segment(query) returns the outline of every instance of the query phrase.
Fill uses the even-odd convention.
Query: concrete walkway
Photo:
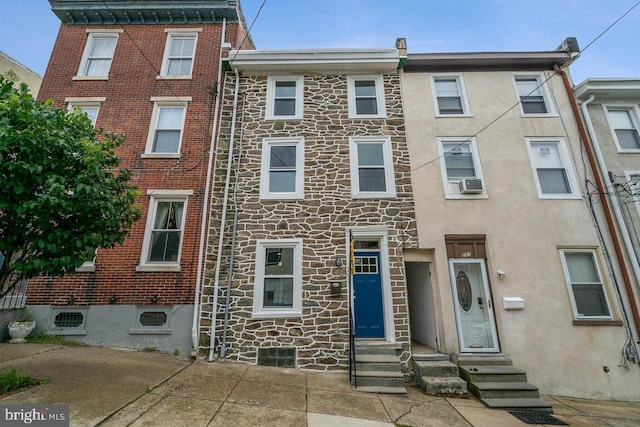
[[[0,370],[15,368],[22,374],[51,380],[48,384],[38,386],[23,392],[0,398],[0,405],[24,403],[70,403],[71,426],[310,426],[423,426],[528,426],[505,411],[488,409],[475,398],[445,398],[426,396],[418,387],[408,386],[409,396],[379,395],[353,391],[345,372],[329,373],[265,367],[222,361],[212,363],[193,362],[187,358],[157,353],[136,352],[93,347],[78,347],[32,344],[0,344]],[[606,402],[546,396],[553,404],[555,417],[573,426],[640,426],[640,403]]]

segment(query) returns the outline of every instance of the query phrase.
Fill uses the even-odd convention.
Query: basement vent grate
[[[524,422],[528,424],[547,425],[570,425],[546,413],[537,411],[509,411],[509,413]]]
[[[63,312],[58,314],[57,314],[55,318],[54,323],[56,327],[65,328],[76,328],[81,326],[83,322],[83,314],[78,312]]]
[[[147,327],[159,327],[164,326],[167,322],[167,315],[163,312],[146,311],[141,313],[139,321],[142,326]]]
[[[258,365],[295,368],[295,348],[286,348],[276,347],[274,348],[262,348],[258,349]]]

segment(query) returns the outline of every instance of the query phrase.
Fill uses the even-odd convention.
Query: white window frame
[[[466,94],[466,89],[463,76],[462,74],[436,73],[431,75],[431,79],[432,96],[434,104],[435,114],[436,117],[472,117]],[[459,114],[449,114],[440,112],[436,82],[439,79],[455,79],[457,84],[458,92],[461,102],[463,112]]]
[[[348,103],[349,119],[387,118],[386,108],[386,104],[384,88],[384,81],[382,75],[347,75],[348,97]],[[376,99],[378,114],[357,114],[356,103],[356,94],[355,83],[362,80],[371,80],[375,82],[375,87]]]
[[[67,102],[68,108],[67,106],[68,111],[72,111],[74,108],[78,108],[84,112],[86,112],[86,109],[96,109],[95,117],[93,118],[87,114],[92,121],[92,123],[95,127],[101,105],[105,100],[106,102],[106,97],[88,97],[86,98],[65,98],[65,102]]]
[[[136,271],[169,271],[176,272],[180,271],[180,267],[182,248],[184,239],[186,219],[188,210],[188,197],[194,194],[192,190],[148,190],[146,194],[150,197],[146,224],[139,265],[136,267]],[[158,204],[160,202],[179,202],[183,203],[182,221],[179,248],[176,261],[166,261],[160,262],[148,261],[153,227],[155,222]]]
[[[568,289],[575,320],[613,320],[613,313],[610,301],[608,296],[606,287],[600,267],[600,262],[596,249],[572,248],[563,248],[565,249],[560,249],[561,259],[566,282]],[[601,316],[586,316],[579,313],[576,303],[565,255],[567,252],[576,253],[580,252],[585,253],[590,253],[592,257],[601,288],[609,315]]]
[[[93,259],[85,261],[81,266],[76,268],[75,271],[78,272],[94,272],[95,270],[95,264],[97,256],[98,248],[95,248],[94,255]]]
[[[119,33],[123,33],[123,29],[86,29],[88,36],[76,76],[73,77],[73,80],[107,80],[116,50],[119,37]],[[109,66],[105,75],[93,76],[88,76],[86,70],[89,59],[90,52],[94,42],[97,39],[101,39],[104,38],[115,38],[115,43],[114,50],[110,60]]]
[[[544,73],[527,73],[519,72],[513,74],[512,80],[516,98],[519,103],[521,117],[543,117],[556,116],[557,114],[550,96],[546,81],[547,77]],[[520,99],[517,80],[520,78],[529,78],[527,79],[535,78],[546,108],[548,113],[526,113],[523,108],[523,105]]]
[[[254,292],[252,318],[290,318],[302,316],[302,273],[303,239],[261,239],[256,241],[256,250],[255,273]],[[264,307],[264,285],[265,273],[264,269],[265,263],[265,253],[267,248],[293,248],[293,303],[291,308],[279,307]]]
[[[145,152],[140,156],[144,158],[180,158],[182,140],[184,136],[184,129],[188,107],[188,103],[191,101],[191,97],[154,97],[150,99],[154,103]],[[156,152],[152,151],[154,145],[155,133],[160,116],[160,111],[164,108],[183,108],[182,120],[180,130],[180,135],[177,150],[175,153],[169,152]]]
[[[448,199],[484,199],[488,198],[477,145],[476,137],[437,137],[442,179],[445,196]],[[454,144],[456,143],[468,146],[471,154],[475,171],[475,177],[481,180],[483,184],[483,189],[482,193],[472,194],[466,194],[460,193],[458,189],[460,180],[450,180],[447,173],[444,144]]]
[[[262,142],[262,154],[260,184],[260,199],[278,199],[283,200],[304,199],[304,162],[305,156],[304,137],[297,138],[264,138]],[[295,185],[295,191],[291,192],[269,192],[270,178],[270,158],[271,148],[275,146],[296,146]]]
[[[526,142],[533,176],[537,191],[540,199],[577,199],[581,198],[578,184],[575,172],[573,168],[573,164],[570,159],[566,144],[563,138],[551,137],[549,138],[526,138]],[[571,191],[565,194],[543,194],[539,180],[536,166],[533,155],[533,149],[535,144],[554,144],[558,147],[558,152],[562,166],[565,171],[568,183]]]
[[[349,137],[350,156],[351,194],[353,198],[392,198],[396,197],[395,179],[393,163],[393,152],[390,136],[370,136],[368,137]],[[358,144],[381,144],[383,151],[383,160],[384,164],[386,191],[381,191],[369,192],[360,190],[359,179]]]
[[[632,196],[635,205],[640,217],[640,170],[635,170],[633,171],[624,171],[624,173],[626,180],[629,184],[629,191],[634,192],[634,187],[633,182],[635,177],[637,177],[637,186],[638,196]]]
[[[610,111],[627,111],[634,127],[640,137],[640,129],[639,122],[640,113],[637,105],[606,105],[604,106],[607,121],[612,137],[616,145],[617,151],[620,153],[640,153],[640,148],[636,149],[623,148],[619,142],[615,129],[610,117]]]
[[[161,70],[157,79],[191,79],[194,67],[197,48],[198,34],[203,30],[200,28],[190,28],[188,29],[165,29],[167,35]],[[170,75],[168,74],[170,50],[174,39],[177,38],[186,38],[186,37],[194,39],[194,43],[193,52],[191,58],[191,68],[188,74],[182,75]]]
[[[298,120],[303,118],[304,102],[303,96],[304,88],[304,76],[268,76],[267,81],[267,99],[265,119],[268,120]],[[295,115],[275,115],[275,103],[276,83],[279,82],[295,82],[296,86],[295,91]]]

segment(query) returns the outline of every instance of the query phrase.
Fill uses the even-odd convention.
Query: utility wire
[[[639,5],[640,5],[640,1],[638,1],[597,36],[582,49],[580,51],[576,57],[568,61],[557,71],[553,71],[551,75],[525,96],[521,98],[518,102],[509,108],[493,120],[458,145],[421,165],[411,169],[412,172],[422,168],[442,158],[457,148],[469,142],[478,135],[490,127],[515,108],[521,104],[523,99],[525,99],[531,95],[562,70],[567,67],[579,56],[591,46],[599,39]]]

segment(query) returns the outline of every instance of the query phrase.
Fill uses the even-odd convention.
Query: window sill
[[[138,272],[181,272],[181,265],[137,265],[135,271]]]
[[[192,80],[192,75],[184,76],[174,76],[162,75],[158,75],[157,77],[156,75],[156,80]]]
[[[129,330],[129,334],[134,335],[170,335],[171,333],[171,329],[162,329],[158,328],[160,329],[131,329]]]
[[[304,195],[302,194],[284,194],[280,193],[282,194],[266,195],[260,195],[260,200],[285,200],[283,201],[290,200],[304,200]]]
[[[469,195],[461,194],[447,194],[446,193],[445,198],[449,200],[459,200],[488,199],[488,194],[467,194]]]
[[[544,200],[582,200],[581,196],[577,194],[561,195],[551,195],[539,194],[539,199]]]
[[[521,112],[521,118],[555,118],[560,116],[556,113],[538,114],[528,114]]]
[[[263,319],[296,318],[302,318],[302,312],[253,312],[251,318],[254,319]]]
[[[623,326],[623,322],[619,320],[603,319],[573,319],[573,326]]]
[[[265,116],[265,120],[270,121],[300,121],[304,118],[301,116]]]
[[[436,113],[435,116],[437,118],[472,118],[474,117],[473,114],[442,114]]]
[[[180,153],[142,153],[140,157],[144,159],[146,158],[165,159],[179,159],[180,157]]]
[[[349,120],[383,120],[388,118],[387,115],[358,115],[352,116],[354,115],[349,115]]]
[[[72,80],[81,80],[79,81],[86,80],[108,80],[108,76],[76,76],[72,77]]]
[[[80,273],[91,272],[95,272],[95,265],[84,266],[84,265],[75,269],[75,272]]]
[[[352,194],[352,198],[355,199],[394,199],[396,198],[396,194],[386,193],[377,193],[373,194]]]

